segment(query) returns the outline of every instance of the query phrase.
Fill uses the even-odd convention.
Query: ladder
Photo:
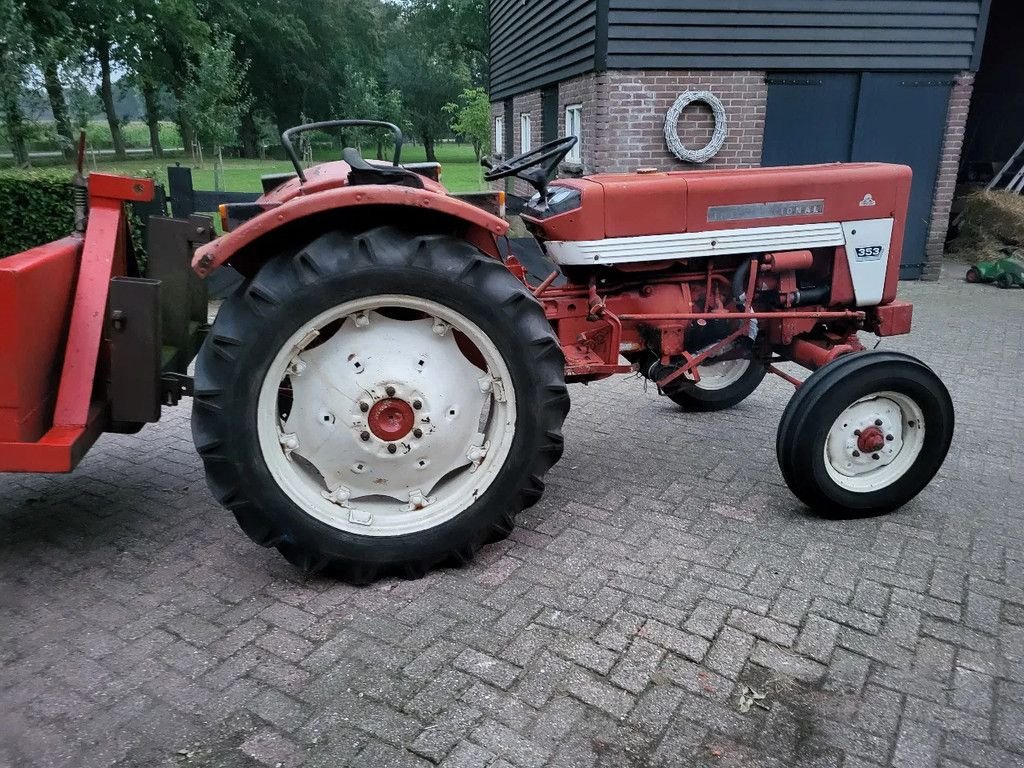
[[[986,187],[984,191],[990,191],[996,188],[1003,177],[1012,172],[1013,167],[1019,164],[1020,166],[1005,187],[1006,190],[1020,194],[1024,191],[1024,161],[1024,142],[1022,142],[1015,152],[997,174],[993,178]]]

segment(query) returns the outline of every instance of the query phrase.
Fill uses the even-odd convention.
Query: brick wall
[[[530,144],[531,148],[536,148],[542,144],[542,119],[541,92],[537,90],[520,95],[513,98],[513,110],[514,124],[513,129],[515,154],[523,152],[521,114],[529,113],[531,119]],[[515,194],[525,197],[533,196],[535,190],[528,183],[515,178],[512,183],[512,190]]]
[[[697,167],[723,168],[750,167],[760,165],[767,95],[763,72],[743,71],[699,72],[695,71],[613,71],[600,75],[598,117],[601,142],[594,155],[594,166],[600,171],[632,171],[639,167],[654,167],[665,170],[691,169]],[[690,90],[711,92],[724,103],[728,121],[728,135],[721,151],[708,163],[698,166],[680,161],[670,153],[664,137],[665,116],[679,95]],[[684,110],[677,124],[677,130],[684,146],[697,149],[708,145],[714,130],[714,121],[710,108],[695,103]]]
[[[540,147],[542,134],[541,127],[542,118],[541,99],[541,92],[536,90],[514,97],[513,101],[515,148],[516,153],[522,152],[521,117],[522,113],[529,113],[531,120],[531,148]]]
[[[582,163],[581,172],[585,174],[598,172],[603,169],[596,165],[596,154],[606,143],[605,131],[606,127],[603,117],[603,104],[600,85],[604,82],[606,75],[587,74],[558,83],[558,92],[559,109],[558,113],[559,125],[558,136],[565,135],[564,119],[566,107],[579,104],[583,107],[581,124],[582,132],[580,152]]]
[[[945,134],[933,201],[931,222],[926,247],[926,262],[922,278],[936,281],[939,277],[949,223],[951,207],[955,191],[964,137],[974,82],[974,74],[964,71],[955,78],[948,111]]]

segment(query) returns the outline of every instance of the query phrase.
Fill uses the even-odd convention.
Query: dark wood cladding
[[[489,5],[490,51],[490,92],[492,100],[501,99],[594,70],[597,33],[596,0],[491,0]]]
[[[990,0],[490,0],[491,99],[501,99],[584,73],[609,69],[924,71],[955,71],[977,69]]]
[[[953,71],[971,68],[985,9],[983,0],[727,0],[719,3],[706,0],[609,0],[607,66],[614,69],[649,68],[707,69],[930,70]]]

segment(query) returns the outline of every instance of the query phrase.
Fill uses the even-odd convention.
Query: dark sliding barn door
[[[771,166],[828,162],[877,161],[911,165],[914,176],[900,276],[912,279],[920,276],[925,259],[925,248],[945,129],[952,77],[906,73],[804,73],[796,75],[775,75],[768,78],[768,99],[762,165]]]

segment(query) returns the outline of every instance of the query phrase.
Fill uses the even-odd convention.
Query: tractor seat
[[[349,184],[354,185],[396,185],[407,186],[422,189],[424,185],[420,175],[401,166],[396,166],[389,164],[372,164],[364,159],[356,148],[348,147],[343,150],[342,156],[344,161],[350,165]]]

